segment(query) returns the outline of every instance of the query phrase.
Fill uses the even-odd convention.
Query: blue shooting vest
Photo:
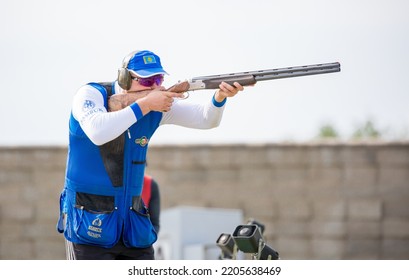
[[[64,232],[65,238],[74,243],[93,245],[108,248],[113,247],[121,238],[127,247],[145,248],[151,246],[157,239],[157,235],[151,223],[148,211],[141,198],[148,143],[150,138],[158,127],[163,114],[159,112],[151,112],[140,119],[119,137],[101,146],[97,146],[91,142],[71,113],[69,124],[69,141],[65,183],[60,199],[60,219],[57,225],[57,229],[60,233]],[[108,97],[112,94],[113,85],[104,83],[89,83],[100,91],[104,98],[106,109]]]

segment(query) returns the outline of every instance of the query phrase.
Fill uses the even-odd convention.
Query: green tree
[[[381,133],[375,126],[373,122],[369,120],[370,121],[367,121],[353,133],[352,138],[355,139],[377,139],[381,138],[382,134]]]
[[[327,139],[337,139],[339,136],[338,132],[336,130],[332,125],[328,124],[321,126],[318,136],[318,138]]]

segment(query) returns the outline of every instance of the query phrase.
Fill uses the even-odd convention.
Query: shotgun
[[[221,82],[225,82],[231,85],[235,82],[237,82],[244,86],[253,85],[258,81],[262,81],[311,75],[323,74],[327,73],[340,72],[340,62],[336,62],[332,63],[319,64],[282,68],[234,73],[217,75],[195,77],[189,80],[178,83],[167,89],[168,91],[177,92],[183,92],[208,89],[218,89]]]
[[[172,92],[181,93],[185,93],[183,99],[189,98],[189,91],[209,89],[219,89],[219,84],[223,81],[231,85],[235,82],[237,82],[244,86],[253,85],[259,81],[271,80],[278,79],[295,77],[313,75],[329,73],[340,72],[340,63],[336,62],[333,63],[319,64],[294,67],[281,68],[266,70],[252,71],[218,75],[204,76],[197,77],[177,83],[166,90]],[[108,103],[109,111],[116,111],[126,107],[133,103],[136,100],[145,96],[151,91],[149,89],[138,93],[115,94],[108,99]]]

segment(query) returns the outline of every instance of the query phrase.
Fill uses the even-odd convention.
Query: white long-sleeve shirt
[[[136,103],[118,111],[112,112],[108,112],[104,105],[104,99],[102,94],[95,88],[89,85],[85,85],[78,90],[73,100],[72,113],[74,118],[79,122],[81,127],[90,140],[97,145],[102,145],[114,139],[120,135],[141,118],[143,117],[140,113],[139,107]],[[160,125],[169,124],[174,124],[190,128],[203,129],[208,129],[216,127],[220,124],[224,109],[224,102],[220,103],[216,102],[214,98],[205,104],[194,104],[175,99],[170,111],[163,113]],[[121,88],[115,82],[114,93],[121,92]]]

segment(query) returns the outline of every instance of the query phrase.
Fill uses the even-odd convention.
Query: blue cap
[[[168,74],[161,65],[160,59],[157,55],[150,51],[145,50],[143,51],[139,51],[134,54],[129,61],[126,68],[132,73],[137,76],[143,78],[150,77],[159,74]]]

